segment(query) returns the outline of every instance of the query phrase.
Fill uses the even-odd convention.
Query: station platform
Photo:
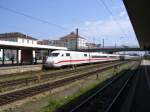
[[[3,63],[2,65],[2,61],[0,61],[0,67],[12,66],[16,66],[17,65],[17,61],[13,61],[13,64],[12,61],[8,60],[10,61],[5,61],[4,65]],[[36,64],[42,64],[43,62],[43,60],[37,60]],[[21,64],[24,65],[30,65],[28,64]]]
[[[131,85],[130,83],[130,88],[127,94],[125,94],[124,99],[126,100],[122,101],[121,108],[120,112],[150,112],[150,61],[148,60],[143,60],[140,65],[138,70],[136,74],[135,74],[136,76],[133,81]]]
[[[140,69],[139,73],[136,75],[139,75],[138,80],[136,86],[133,103],[132,102],[133,110],[135,112],[150,112],[150,104],[149,106],[150,102],[150,61],[146,60],[143,60],[139,69]]]
[[[31,71],[37,71],[42,69],[42,64],[38,64],[36,65],[28,65],[14,66],[6,66],[0,67],[0,75],[12,74],[17,73],[21,73]]]

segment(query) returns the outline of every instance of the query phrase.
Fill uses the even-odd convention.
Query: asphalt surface
[[[135,77],[131,85],[130,86],[129,84],[130,88],[127,92],[128,93],[124,93],[124,97],[122,101],[122,102],[118,108],[119,108],[121,109],[117,109],[116,108],[117,112],[150,112],[150,61],[143,60]]]
[[[134,96],[132,104],[131,112],[150,112],[150,61],[146,61],[144,60],[141,65],[141,72],[138,72],[140,73],[136,75],[139,75],[139,79],[137,83],[137,86],[136,87]]]

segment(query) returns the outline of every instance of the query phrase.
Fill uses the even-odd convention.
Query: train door
[[[69,65],[71,65],[71,57],[70,53],[66,53],[67,63]]]
[[[88,60],[89,62],[87,63],[91,63],[91,55],[89,51],[88,56]]]

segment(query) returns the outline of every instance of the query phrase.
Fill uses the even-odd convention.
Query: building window
[[[29,40],[27,40],[27,43],[29,43]]]
[[[22,39],[22,43],[24,43],[24,39]]]
[[[66,53],[66,56],[70,56],[70,53]]]
[[[87,57],[87,54],[84,54],[85,57]]]

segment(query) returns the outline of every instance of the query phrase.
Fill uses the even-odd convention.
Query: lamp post
[[[104,37],[102,41],[103,43],[103,49],[104,47]]]
[[[76,52],[78,49],[78,28],[76,28]]]

